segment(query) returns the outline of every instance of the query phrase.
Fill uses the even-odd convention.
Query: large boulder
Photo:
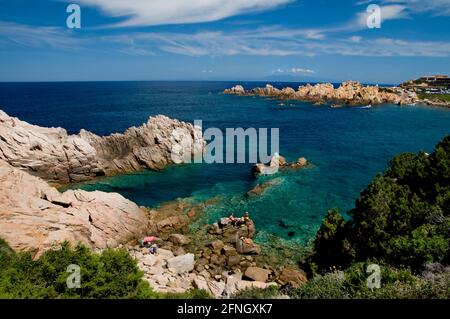
[[[222,229],[220,234],[222,237],[224,242],[231,243],[235,243],[237,242],[239,238],[243,237],[252,238],[255,236],[256,232],[256,228],[253,221],[251,220],[249,221],[248,221],[246,225],[242,225],[238,227],[233,225],[229,225]]]
[[[272,272],[270,270],[258,267],[248,267],[245,272],[244,275],[248,278],[255,281],[266,282],[269,278]]]
[[[227,89],[223,92],[227,94],[243,95],[245,94],[245,90],[243,86],[241,85],[237,85],[229,89]]]
[[[284,285],[287,284],[291,285],[292,287],[296,288],[303,284],[307,282],[307,278],[305,273],[303,271],[293,268],[288,267],[283,269],[278,278],[278,282],[279,282]]]
[[[160,169],[171,163],[178,163],[192,154],[201,152],[204,146],[204,142],[201,136],[201,128],[195,127],[191,124],[172,119],[161,115],[149,118],[147,122],[139,127],[131,127],[122,134],[118,133],[103,137],[98,136],[82,129],[78,135],[69,135],[64,128],[47,128],[29,124],[16,118],[8,116],[5,112],[0,111],[0,158],[11,165],[19,168],[52,183],[61,184],[86,180],[102,175],[111,175],[124,172],[136,171],[144,168],[155,169]]]
[[[243,254],[252,254],[257,255],[261,253],[261,248],[255,243],[254,243],[252,239],[248,238],[241,238],[237,240],[236,245],[236,249],[238,253]]]
[[[170,234],[169,237],[169,239],[172,243],[180,245],[186,245],[190,243],[191,242],[189,238],[185,235],[179,234]]]
[[[171,258],[167,260],[167,265],[170,271],[174,273],[179,274],[189,272],[193,270],[195,265],[194,255],[190,253],[187,254],[178,256]]]
[[[32,251],[38,256],[48,249],[58,247],[62,241],[68,241],[74,245],[81,242],[92,248],[100,248],[115,247],[132,239],[144,234],[149,225],[149,220],[147,212],[117,193],[89,192],[78,190],[71,190],[61,193],[42,180],[8,164],[0,159],[0,236],[14,249],[20,251],[24,250]]]

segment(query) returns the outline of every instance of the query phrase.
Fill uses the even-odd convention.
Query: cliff
[[[114,134],[103,137],[98,136],[82,129],[78,135],[68,135],[66,130],[62,128],[46,128],[33,125],[10,116],[0,110],[0,159],[15,167],[22,169],[49,182],[57,184],[63,184],[91,179],[97,176],[108,175],[140,170],[145,168],[159,170],[174,162],[173,158],[182,158],[186,153],[191,154],[196,150],[202,149],[203,145],[200,128],[195,127],[191,124],[172,119],[161,115],[150,117],[146,123],[138,127],[131,127],[122,134]],[[172,154],[172,150],[176,150],[176,154]]]
[[[138,236],[148,229],[149,218],[146,210],[140,208],[135,204],[116,193],[90,192],[79,190],[71,190],[61,193],[41,179],[10,165],[4,161],[0,160],[0,237],[7,241],[11,248],[18,251],[33,251],[38,256],[49,249],[58,247],[62,241],[66,240],[74,244],[82,242],[92,248],[100,248],[114,247]]]

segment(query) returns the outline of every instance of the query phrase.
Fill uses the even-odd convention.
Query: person
[[[234,217],[234,213],[231,213],[230,217],[229,215],[229,220],[230,224],[235,225],[236,225],[239,219]]]
[[[152,254],[156,254],[158,247],[158,245],[156,244],[152,244],[149,249],[149,253]]]
[[[144,238],[140,240],[139,239],[139,243],[141,247],[147,247],[158,238],[154,237],[156,236],[148,236]]]
[[[247,212],[242,216],[244,217],[239,218],[236,223],[237,226],[246,225],[248,226],[250,221],[250,220],[248,212]]]

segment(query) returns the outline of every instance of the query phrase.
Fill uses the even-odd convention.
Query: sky
[[[0,0],[0,81],[94,81],[147,80],[225,80],[236,81],[253,80],[339,82],[351,79],[366,83],[397,84],[409,79],[431,74],[450,74],[450,0],[381,0],[377,1],[281,0],[41,0]],[[67,26],[68,13],[66,8],[71,4],[79,4],[81,27],[72,29]],[[368,12],[368,6],[375,4],[380,8],[380,28],[368,28],[367,20],[374,21],[372,12]]]

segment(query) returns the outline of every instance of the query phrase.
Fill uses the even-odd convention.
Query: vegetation
[[[384,175],[377,176],[356,201],[356,207],[347,214],[352,218],[346,222],[336,210],[331,210],[326,216],[314,242],[314,254],[311,258],[312,270],[325,271],[334,266],[343,269],[348,267],[355,262],[371,260],[397,267],[408,267],[414,271],[422,268],[424,264],[436,262],[446,264],[450,262],[450,136],[447,136],[437,145],[433,154],[429,155],[423,152],[416,154],[401,154],[392,159]]]
[[[302,263],[312,278],[305,284],[295,289],[290,287],[247,290],[236,294],[234,298],[273,298],[283,294],[295,298],[450,298],[450,136],[446,136],[430,155],[423,152],[416,154],[404,153],[393,158],[384,174],[376,176],[356,201],[355,208],[348,213],[348,221],[335,209],[330,210],[325,217],[313,243],[313,253]],[[144,281],[135,261],[125,250],[106,250],[97,255],[81,244],[73,249],[65,242],[59,250],[47,252],[37,260],[33,260],[30,253],[14,253],[4,241],[0,240],[0,298],[210,298],[206,291],[192,290],[182,294],[158,294]],[[380,264],[382,283],[381,288],[368,289],[367,280],[369,274],[365,271],[370,263]],[[66,284],[69,274],[66,269],[71,263],[81,267],[81,288],[71,289]]]
[[[450,297],[450,272],[441,269],[437,271],[426,273],[426,276],[415,276],[408,270],[398,270],[389,266],[381,266],[381,276],[382,280],[380,288],[369,289],[367,285],[367,275],[366,270],[369,263],[356,263],[344,271],[334,271],[321,275],[317,275],[306,283],[298,288],[291,291],[290,296],[294,298],[311,299],[346,299],[350,298],[379,299],[404,299],[437,298],[442,299]]]
[[[137,268],[137,263],[125,249],[108,249],[99,254],[94,253],[81,244],[72,249],[67,242],[62,244],[61,249],[48,251],[37,260],[33,260],[31,253],[14,253],[3,240],[0,240],[0,298],[208,298],[208,294],[204,291],[194,290],[179,295],[175,294],[162,294],[154,292],[146,281],[142,279],[143,273]],[[78,265],[80,269],[80,288],[68,288],[67,280],[71,273],[67,271],[70,264]]]
[[[347,222],[336,209],[330,210],[325,217],[313,243],[313,253],[302,262],[312,278],[305,284],[296,289],[286,288],[278,293],[286,293],[294,298],[426,298],[450,298],[450,136],[446,136],[435,148],[434,152],[429,155],[423,152],[416,154],[400,154],[391,160],[388,168],[383,175],[376,176],[356,201],[355,208],[348,213],[350,218]],[[368,288],[367,279],[369,275],[366,271],[367,266],[373,262],[380,266],[382,283],[380,288]],[[264,290],[246,294],[262,296],[268,293]]]
[[[450,94],[435,94],[425,93],[421,93],[417,95],[420,99],[424,99],[435,100],[446,102],[450,102]]]

